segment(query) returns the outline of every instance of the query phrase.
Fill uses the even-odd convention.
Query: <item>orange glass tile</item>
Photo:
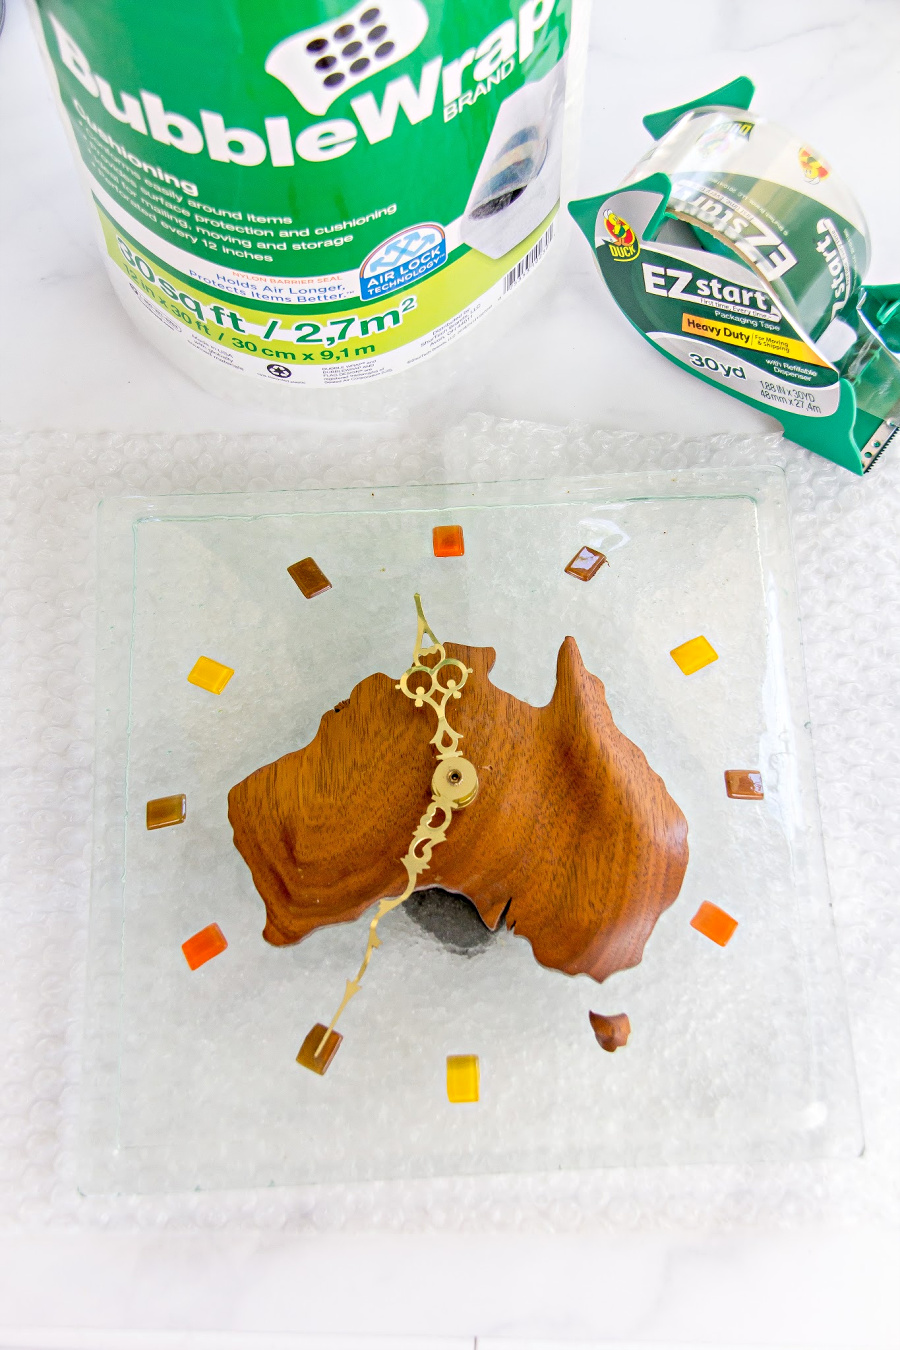
[[[470,1055],[448,1055],[446,1062],[447,1094],[450,1103],[462,1103],[475,1102],[479,1100],[480,1081],[479,1056]]]
[[[464,552],[464,539],[462,526],[457,525],[433,526],[433,551],[435,557],[445,557],[462,556]]]
[[[287,568],[288,573],[306,598],[312,598],[331,589],[331,583],[312,557],[308,557],[293,564]]]
[[[724,947],[730,940],[738,926],[738,921],[714,904],[710,902],[703,902],[690,922],[693,927],[719,945]]]
[[[742,799],[762,799],[764,795],[761,774],[758,770],[726,770],[724,774],[727,794],[729,798]]]
[[[718,655],[707,639],[701,635],[690,640],[671,650],[670,654],[685,675],[690,675],[718,659]]]
[[[150,800],[146,804],[146,828],[150,830],[182,823],[186,817],[186,798],[184,793]]]
[[[296,1058],[296,1062],[320,1075],[324,1075],[327,1070],[343,1039],[342,1035],[333,1030],[329,1034],[320,1054],[316,1053],[326,1031],[325,1024],[315,1024],[307,1035]]]
[[[234,670],[206,656],[200,656],[187,677],[187,681],[216,695],[220,695],[234,674]]]
[[[182,950],[191,970],[195,970],[206,962],[218,955],[227,948],[227,942],[218,924],[213,923],[198,932],[182,944]]]
[[[565,572],[585,582],[591,580],[608,560],[605,555],[589,546],[583,546],[564,569]]]

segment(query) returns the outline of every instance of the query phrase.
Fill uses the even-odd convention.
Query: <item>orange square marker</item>
[[[764,795],[761,774],[758,770],[726,770],[724,774],[727,794],[729,798],[740,799],[763,799]]]
[[[222,692],[234,674],[234,670],[206,656],[200,656],[187,677],[189,683],[218,695]]]
[[[435,557],[449,557],[462,556],[464,552],[464,541],[463,530],[460,525],[433,526],[433,551]]]
[[[182,944],[182,950],[191,970],[195,970],[202,965],[225,950],[228,944],[218,924],[213,923],[198,932]]]
[[[564,569],[565,572],[585,582],[591,580],[608,560],[603,553],[588,546],[583,546]]]
[[[480,1077],[479,1060],[477,1055],[448,1055],[446,1061],[447,1095],[450,1103],[467,1103],[479,1101]]]
[[[738,926],[738,922],[723,910],[711,902],[703,902],[690,922],[692,927],[719,945],[723,947],[729,942]]]
[[[146,828],[150,830],[183,823],[186,817],[186,794],[177,794],[157,799],[148,800],[146,804]]]
[[[312,598],[331,589],[331,583],[312,557],[308,557],[293,564],[287,568],[288,573],[306,598]]]
[[[707,639],[701,635],[690,640],[671,650],[670,654],[685,675],[690,675],[710,664],[718,659],[718,655]]]
[[[315,1024],[307,1035],[296,1058],[296,1062],[321,1076],[326,1072],[343,1039],[342,1035],[333,1030],[328,1035],[320,1054],[316,1053],[326,1032],[325,1024]]]

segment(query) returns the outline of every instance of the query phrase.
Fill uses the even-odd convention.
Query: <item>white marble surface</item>
[[[540,1338],[667,1350],[669,1346],[895,1350],[900,1338],[896,1290],[900,1243],[897,1228],[854,1207],[852,1229],[836,1217],[814,1229],[795,1226],[788,1208],[779,1224],[729,1231],[680,1227],[669,1213],[663,1231],[632,1225],[625,1206],[621,1232],[552,1236],[528,1230],[502,1235],[465,1233],[464,1216],[448,1216],[448,1234],[392,1235],[388,1218],[376,1236],[239,1231],[50,1231],[34,1228],[0,1234],[0,1346],[231,1350],[235,1347],[321,1346],[288,1333],[382,1335],[381,1349],[438,1345],[509,1350]],[[897,172],[900,5],[891,0],[856,1],[649,0],[644,4],[595,5],[578,191],[586,193],[614,184],[647,144],[639,117],[746,72],[758,82],[757,106],[809,138],[854,185],[876,241],[872,281],[900,278],[900,176]],[[95,247],[90,218],[20,0],[14,0],[0,43],[0,150],[3,162],[2,426],[7,429],[236,431],[285,430],[284,420],[223,404],[196,388],[141,342],[112,296]],[[596,281],[585,247],[575,240],[539,347],[523,331],[488,373],[474,406],[502,416],[698,434],[774,428],[766,417],[682,375],[629,331]],[[878,1025],[878,1012],[861,993],[851,1006],[856,1036]],[[334,1350],[364,1350],[365,1341],[335,1343]]]

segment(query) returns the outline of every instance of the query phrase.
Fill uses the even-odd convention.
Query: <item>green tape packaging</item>
[[[827,163],[812,148],[776,124],[748,111],[754,88],[743,78],[695,101],[643,119],[656,143],[616,190],[570,204],[570,212],[590,242],[603,278],[626,317],[660,352],[695,375],[776,416],[789,438],[859,474],[870,468],[900,431],[900,286],[865,286],[870,250],[868,231],[858,204]]]
[[[37,22],[96,209],[109,270],[122,301],[155,344],[200,382],[224,394],[282,405],[301,395],[320,412],[327,403],[346,409],[348,388],[400,380],[403,401],[447,380],[447,363],[424,361],[445,348],[470,346],[477,322],[493,310],[514,310],[557,237],[567,84],[571,64],[572,0],[365,0],[349,7],[344,0],[153,0],[33,0]]]

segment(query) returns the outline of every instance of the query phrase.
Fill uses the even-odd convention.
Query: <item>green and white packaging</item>
[[[790,438],[860,474],[870,467],[900,430],[900,287],[864,285],[870,250],[868,230],[856,201],[820,156],[778,125],[747,111],[754,89],[744,77],[693,102],[644,118],[644,126],[658,140],[616,190],[569,205],[569,210],[591,243],[602,275],[627,318],[658,350],[693,374],[776,416]]]
[[[549,250],[557,230],[571,0],[365,0],[349,7],[344,0],[153,0],[35,0],[41,31],[97,211],[117,292],[159,345],[194,374],[206,369],[280,388],[328,389],[408,371],[455,340],[523,283]]]

